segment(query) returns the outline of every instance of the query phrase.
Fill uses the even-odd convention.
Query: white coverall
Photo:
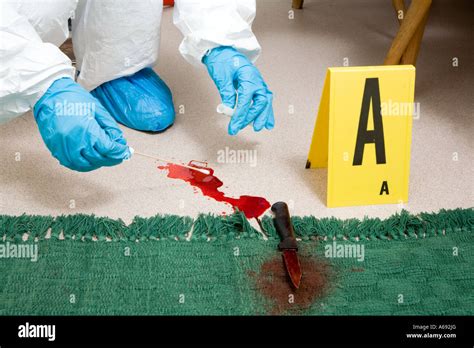
[[[75,72],[70,59],[57,48],[68,38],[68,18],[72,18],[74,52],[77,60],[78,82],[89,91],[108,81],[137,72],[143,68],[156,65],[160,39],[160,26],[163,7],[162,0],[0,0],[0,124],[29,111],[47,90],[54,81],[62,77],[75,77]],[[179,47],[180,52],[187,61],[195,65],[201,65],[201,59],[208,50],[220,46],[232,46],[254,62],[260,53],[260,46],[251,29],[256,10],[255,0],[177,0],[174,10],[173,22],[185,36]]]

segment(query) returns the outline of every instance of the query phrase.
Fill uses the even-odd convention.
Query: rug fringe
[[[122,220],[83,214],[63,215],[55,217],[23,214],[19,216],[0,215],[0,235],[4,240],[20,242],[25,234],[31,239],[43,239],[51,231],[51,238],[61,238],[88,241],[96,240],[101,241],[109,240],[116,241],[141,241],[157,239],[185,240],[192,227],[193,229],[191,240],[204,240],[211,241],[232,238],[255,238],[262,239],[262,235],[251,226],[241,211],[228,216],[217,216],[210,214],[201,214],[195,219],[186,216],[168,215],[157,215],[149,218],[137,217],[127,226]],[[395,240],[409,238],[422,238],[451,233],[455,231],[471,232],[474,228],[474,208],[449,210],[442,209],[438,212],[412,214],[404,210],[385,219],[365,217],[361,220],[357,219],[317,218],[313,216],[298,217],[294,216],[292,220],[297,236],[303,240],[319,238],[356,240],[367,239]],[[277,238],[271,216],[263,216],[262,224],[270,240]]]

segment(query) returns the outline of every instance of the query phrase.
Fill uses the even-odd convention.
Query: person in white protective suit
[[[160,25],[163,7],[163,0],[0,0],[0,124],[32,110],[42,138],[54,157],[63,165],[76,171],[89,171],[105,166],[115,165],[130,157],[131,153],[117,122],[138,130],[160,132],[172,125],[175,115],[171,92],[163,80],[150,68],[157,63],[160,38]],[[225,106],[235,110],[228,127],[229,134],[234,135],[251,123],[255,131],[274,128],[272,95],[258,70],[253,64],[259,55],[261,48],[251,29],[256,10],[255,0],[177,0],[172,19],[184,36],[179,48],[181,54],[191,64],[206,67],[218,90]],[[77,73],[72,66],[70,59],[57,48],[69,37],[68,22],[72,18],[72,36],[74,53],[77,61]]]

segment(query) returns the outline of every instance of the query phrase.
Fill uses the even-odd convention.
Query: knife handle
[[[278,246],[279,250],[298,250],[293,227],[291,221],[289,212],[287,204],[284,202],[277,202],[272,205],[271,209],[274,214],[274,218],[273,220],[275,228],[281,240]]]

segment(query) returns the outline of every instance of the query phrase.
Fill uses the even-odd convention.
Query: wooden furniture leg
[[[396,12],[397,18],[399,22],[400,26],[402,22],[406,12],[406,8],[405,5],[404,0],[392,0],[392,3],[394,8]],[[402,18],[400,18],[400,11],[402,14]]]
[[[292,0],[292,8],[295,9],[302,9],[303,7],[304,0]]]
[[[399,30],[395,38],[385,59],[384,65],[394,65],[399,64],[403,55],[407,49],[411,40],[420,26],[427,16],[432,0],[413,0],[402,22]],[[419,48],[419,43],[415,51],[417,52]],[[410,59],[414,58],[412,53]],[[419,40],[421,41],[422,35]]]
[[[406,50],[401,59],[401,64],[409,64],[416,65],[416,63],[420,48],[425,29],[429,14],[429,11],[423,19],[411,40]]]

